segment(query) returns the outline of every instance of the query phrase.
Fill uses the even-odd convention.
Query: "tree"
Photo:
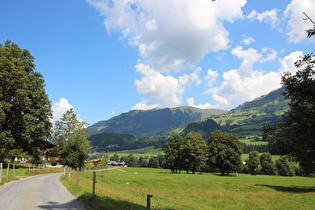
[[[189,169],[193,174],[198,170],[202,160],[204,159],[206,151],[206,145],[201,135],[196,133],[188,133],[184,138],[184,144],[180,147],[180,151],[184,168],[188,174]]]
[[[8,40],[4,45],[0,45],[0,161],[4,159],[11,149],[19,149],[32,156],[39,156],[39,149],[44,149],[48,143],[47,140],[50,136],[51,126],[50,120],[51,116],[51,107],[50,102],[44,88],[45,86],[43,76],[35,70],[34,58],[27,49],[19,49],[19,46]]]
[[[270,153],[263,153],[263,155],[262,153],[260,157],[261,173],[262,173],[266,175],[274,175],[276,174],[274,162],[273,163],[272,157]]]
[[[72,108],[69,110],[67,110],[60,120],[55,123],[53,134],[53,141],[56,145],[59,156],[62,163],[63,164],[72,168],[77,168],[81,169],[84,165],[84,162],[87,156],[87,152],[89,148],[91,148],[90,142],[88,140],[89,135],[86,130],[87,123],[84,121],[80,121]]]
[[[221,170],[221,175],[229,174],[231,172],[236,172],[240,170],[242,165],[241,157],[242,151],[240,143],[237,134],[229,134],[219,130],[218,130],[211,133],[210,137],[208,140],[209,158],[208,162],[211,167]]]
[[[294,173],[290,168],[288,161],[286,159],[280,158],[281,159],[277,159],[275,164],[278,175],[283,176],[293,176],[294,174]]]
[[[251,175],[255,175],[260,172],[261,168],[260,161],[258,154],[258,152],[257,151],[253,151],[249,153],[248,166],[249,170],[251,174]]]
[[[137,162],[138,162],[136,157],[131,154],[127,156],[125,162],[129,167],[137,167]]]
[[[292,161],[298,162],[307,176],[315,172],[315,140],[314,136],[315,130],[315,71],[314,67],[315,63],[315,55],[313,53],[302,56],[300,60],[296,61],[295,65],[299,70],[294,74],[286,72],[282,78],[282,83],[286,86],[286,91],[284,94],[285,98],[290,99],[289,105],[289,109],[282,117],[282,121],[273,126],[267,126],[263,128],[264,136],[271,142],[276,144],[280,147],[282,154],[287,156]],[[315,35],[315,23],[304,13],[308,20],[310,20],[314,25],[313,29],[306,30],[308,37],[311,37]]]
[[[119,160],[119,155],[117,154],[115,154],[111,157],[110,158],[111,161],[116,161],[117,163],[120,159]]]
[[[176,134],[176,135],[171,136],[169,140],[166,144],[166,146],[164,150],[166,163],[173,173],[177,173],[182,167],[182,160],[180,151],[180,147],[184,144],[184,140],[180,135]]]

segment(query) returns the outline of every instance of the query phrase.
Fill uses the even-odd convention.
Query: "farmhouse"
[[[55,149],[56,148],[51,148],[49,149],[48,149],[44,151],[43,150],[43,155],[42,159],[44,162],[45,167],[54,168],[61,168],[63,166],[60,161],[59,156],[58,158],[57,153]]]

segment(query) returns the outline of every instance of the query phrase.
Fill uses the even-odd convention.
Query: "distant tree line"
[[[258,151],[260,153],[268,152],[269,153],[272,155],[281,155],[281,152],[279,146],[274,144],[260,144],[256,145],[252,144],[247,144],[241,143],[241,144],[243,148],[243,154],[248,154],[252,151]]]
[[[253,151],[249,153],[249,158],[246,160],[246,164],[244,165],[243,172],[245,173],[249,173],[252,175],[256,175],[260,174],[269,175],[291,176],[302,176],[303,174],[303,170],[298,164],[290,162],[287,159],[283,158],[278,159],[275,161],[272,160],[272,156],[268,153],[262,153],[260,156],[257,151]]]

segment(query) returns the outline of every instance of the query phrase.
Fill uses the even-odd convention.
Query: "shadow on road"
[[[78,200],[72,200],[72,201],[65,203],[61,204],[57,202],[47,202],[50,203],[46,205],[42,205],[38,206],[38,208],[45,209],[64,209],[81,210],[85,210],[85,208],[82,203]]]

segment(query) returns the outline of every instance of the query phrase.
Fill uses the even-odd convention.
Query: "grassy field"
[[[108,156],[109,157],[113,156],[114,154],[118,154],[120,156],[126,156],[130,154],[134,154],[132,155],[136,157],[143,156],[150,156],[148,157],[159,154],[164,154],[164,151],[160,148],[155,149],[154,146],[148,146],[150,147],[146,147],[138,149],[130,150],[114,151],[106,153]]]
[[[62,181],[70,191],[81,200],[82,200],[89,209],[146,209],[146,198],[148,194],[152,194],[151,205],[152,209],[314,209],[315,205],[315,178],[295,177],[265,176],[264,175],[254,176],[242,174],[238,176],[228,176],[224,177],[217,174],[171,174],[169,170],[141,168],[121,168],[116,170],[100,171],[96,172],[96,195],[93,199],[91,195],[92,187],[92,171],[88,171],[80,173],[79,178],[79,185],[75,186],[75,177],[73,174],[70,182],[62,175]]]

